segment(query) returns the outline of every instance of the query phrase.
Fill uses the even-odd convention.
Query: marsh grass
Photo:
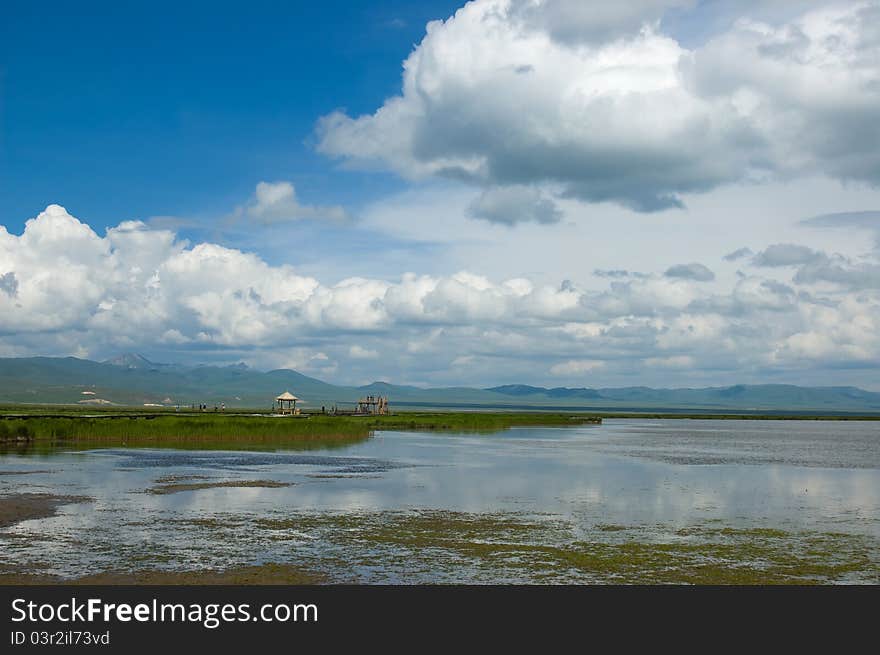
[[[145,414],[134,410],[94,415],[71,411],[70,415],[7,415],[0,420],[0,454],[53,452],[57,448],[130,447],[161,447],[207,449],[224,449],[323,448],[349,445],[368,438],[375,430],[425,430],[494,433],[513,426],[565,426],[596,422],[593,416],[562,414],[493,414],[461,413],[409,414],[375,417],[332,416],[320,414],[300,418],[218,413],[175,413]]]
[[[502,413],[480,412],[440,412],[436,413],[405,413],[386,416],[348,419],[355,421],[367,421],[371,430],[412,431],[456,431],[480,433],[492,433],[512,427],[527,427],[531,426],[552,427],[562,427],[597,423],[601,423],[601,419],[594,415],[563,413]]]
[[[369,432],[361,426],[342,422],[331,424],[327,421],[257,416],[248,417],[215,415],[149,416],[133,415],[109,418],[77,417],[31,417],[5,420],[0,423],[8,431],[17,434],[27,433],[33,439],[76,440],[110,438],[147,439],[171,438],[183,440],[191,439],[218,438],[238,439],[247,437],[280,438],[293,436],[304,440],[329,437],[352,438],[363,437]]]

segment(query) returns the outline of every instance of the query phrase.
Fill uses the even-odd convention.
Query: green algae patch
[[[250,584],[350,583],[435,584],[455,583],[494,584],[683,584],[748,585],[880,583],[880,540],[867,535],[787,530],[766,526],[739,527],[710,521],[688,526],[648,525],[587,525],[553,515],[512,512],[474,513],[423,509],[403,511],[346,512],[289,511],[280,509],[263,516],[224,512],[168,519],[182,543],[189,543],[189,536],[210,534],[213,541],[225,548],[183,552],[176,545],[156,543],[148,533],[141,542],[123,547],[109,542],[91,552],[105,562],[106,570],[93,575],[89,569],[65,573],[64,580],[53,576],[65,571],[54,564],[19,561],[17,567],[0,568],[0,583],[38,581],[49,584],[72,581],[99,584]],[[275,563],[255,566],[255,560]]]
[[[880,583],[880,544],[872,537],[833,533],[789,532],[773,528],[739,528],[714,524],[648,531],[644,526],[595,526],[587,540],[565,519],[505,513],[484,514],[440,511],[413,511],[357,514],[300,515],[254,520],[254,528],[277,536],[280,531],[294,531],[321,544],[324,568],[332,556],[331,577],[339,581],[350,581],[369,572],[381,581],[424,582],[487,582],[633,584],[713,584],[718,585],[866,583]]]
[[[828,546],[842,547],[807,553],[788,549],[800,541],[799,537],[792,535],[775,543],[742,541],[736,543],[662,544],[630,542],[619,544],[583,543],[545,550],[547,557],[556,562],[605,581],[633,584],[813,584],[846,581],[852,574],[863,574],[866,581],[878,581],[878,563],[851,548],[850,544],[836,542]]]

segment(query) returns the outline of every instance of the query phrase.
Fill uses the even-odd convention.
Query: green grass
[[[368,437],[370,432],[359,426],[341,424],[331,425],[326,422],[303,419],[203,415],[147,417],[132,415],[117,418],[53,417],[37,417],[0,420],[0,445],[5,441],[5,448],[0,451],[51,452],[58,448],[82,448],[126,446],[213,449],[246,448],[267,448],[292,446],[320,448],[347,445]],[[22,435],[29,437],[29,442],[21,442]]]
[[[410,414],[376,417],[313,415],[307,418],[273,418],[268,416],[227,413],[148,413],[117,410],[91,416],[81,411],[60,414],[0,415],[0,452],[50,452],[56,448],[116,446],[168,447],[214,449],[293,447],[322,447],[347,445],[367,438],[376,430],[433,430],[487,433],[500,431],[512,426],[567,426],[597,421],[590,416],[565,414],[494,414],[460,413]]]
[[[366,422],[370,429],[380,430],[406,431],[411,430],[480,432],[491,433],[514,427],[539,426],[560,427],[602,422],[595,415],[564,413],[530,413],[450,412],[420,413],[410,412],[386,416],[355,418],[344,417],[354,422]]]

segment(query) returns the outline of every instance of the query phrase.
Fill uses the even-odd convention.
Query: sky
[[[360,385],[377,379],[412,385],[691,386],[761,383],[880,386],[880,2],[681,0],[476,0],[469,2],[332,2],[166,3],[4,3],[0,11],[0,357],[43,355],[106,359],[130,351],[160,362],[246,364],[259,369],[291,368],[331,382]]]

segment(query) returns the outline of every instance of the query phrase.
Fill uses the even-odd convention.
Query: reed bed
[[[134,411],[118,411],[99,415],[0,415],[0,450],[31,452],[50,451],[59,447],[80,448],[118,446],[164,447],[219,449],[289,447],[318,448],[348,445],[367,438],[377,430],[453,431],[483,433],[497,432],[513,426],[565,426],[599,421],[593,417],[564,414],[520,414],[458,413],[410,414],[371,417],[337,416],[320,414],[298,417],[213,413],[150,414]]]

